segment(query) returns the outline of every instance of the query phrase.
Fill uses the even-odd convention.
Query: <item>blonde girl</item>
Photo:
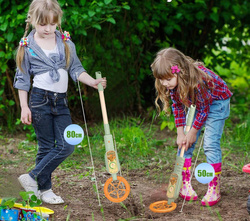
[[[35,168],[27,174],[21,175],[18,179],[23,188],[27,191],[33,191],[44,202],[51,204],[57,204],[64,203],[64,200],[53,192],[51,178],[52,173],[74,150],[75,147],[65,142],[63,134],[66,127],[72,123],[67,101],[68,73],[74,81],[78,80],[83,83],[94,88],[100,83],[106,88],[106,79],[101,79],[95,80],[86,72],[77,56],[74,43],[70,40],[70,36],[68,32],[63,32],[61,27],[62,11],[56,0],[33,0],[30,5],[26,22],[26,27],[24,35],[20,42],[16,57],[17,69],[15,77],[14,87],[18,89],[21,109],[21,122],[28,125],[32,123],[35,130],[39,146],[37,155]],[[31,85],[31,76],[33,76],[32,87],[28,105],[28,95]],[[34,29],[28,34],[31,25]]]
[[[220,141],[223,131],[225,121],[228,117],[230,112],[230,98],[232,94],[223,80],[213,72],[205,67],[201,62],[196,62],[191,58],[185,55],[177,49],[171,48],[166,48],[158,52],[154,61],[151,65],[152,71],[155,78],[155,86],[157,94],[155,103],[158,110],[163,110],[169,114],[170,112],[170,99],[172,102],[172,110],[175,118],[175,122],[177,129],[177,144],[179,148],[185,143],[186,149],[184,156],[185,160],[182,174],[183,176],[183,181],[179,196],[188,200],[197,200],[198,197],[191,185],[190,175],[191,161],[194,148],[203,126],[205,127],[204,142],[203,147],[208,163],[212,165],[215,171],[215,177],[208,185],[208,190],[201,202],[203,206],[207,205],[212,206],[219,202],[221,197],[220,192],[221,165],[222,157],[220,145]],[[196,111],[193,124],[189,132],[185,136],[184,131],[186,115],[186,109],[192,104],[196,104]],[[162,107],[158,103],[160,102]]]

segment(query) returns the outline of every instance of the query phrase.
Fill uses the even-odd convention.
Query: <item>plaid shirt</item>
[[[198,130],[202,127],[208,116],[208,115],[210,108],[211,103],[212,104],[213,100],[225,100],[231,97],[233,93],[229,90],[227,85],[226,84],[220,77],[210,70],[206,68],[203,66],[199,66],[200,69],[208,74],[212,77],[212,82],[207,82],[209,88],[213,83],[214,87],[212,91],[208,90],[206,90],[202,97],[202,95],[201,89],[199,84],[197,90],[198,88],[196,103],[196,108],[197,112],[196,117],[193,124],[193,127]],[[172,108],[175,119],[175,121],[176,127],[185,126],[186,124],[186,115],[184,109],[185,108],[181,101],[181,100],[178,93],[177,92],[176,88],[170,91],[171,100],[173,101]],[[189,99],[189,105],[191,105],[191,99]]]

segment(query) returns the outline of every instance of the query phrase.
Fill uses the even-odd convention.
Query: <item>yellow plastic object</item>
[[[108,199],[113,202],[118,203],[124,201],[128,196],[130,192],[130,186],[128,182],[123,177],[117,176],[117,180],[113,180],[113,178],[111,177],[105,182],[104,189],[104,193],[107,198]]]
[[[54,211],[48,208],[44,207],[32,207],[25,205],[27,206],[23,206],[23,205],[19,203],[15,203],[14,206],[16,208],[32,209],[36,210],[36,212],[48,214],[49,215],[54,214]],[[0,204],[2,200],[3,199],[0,199]]]
[[[168,201],[164,201],[166,200],[162,201],[158,201],[151,204],[150,203],[150,207],[149,207],[152,212],[159,213],[163,213],[170,212],[176,209],[177,205],[177,204],[173,202],[172,202],[169,206]]]

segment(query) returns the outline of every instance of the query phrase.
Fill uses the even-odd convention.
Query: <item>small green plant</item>
[[[70,219],[70,210],[67,215],[66,221],[69,221]]]
[[[13,208],[15,203],[17,199],[12,197],[10,197],[2,199],[0,206],[2,209],[9,209]]]
[[[166,116],[166,114],[162,111],[160,114],[161,124],[160,129],[163,130],[167,127],[169,130],[173,131],[175,129],[175,125],[174,116],[171,114],[170,116]]]
[[[103,221],[105,221],[104,210],[102,206],[101,206],[100,210],[102,215]]]
[[[118,146],[120,150],[124,151],[122,152],[127,152],[127,154],[131,155],[138,154],[144,156],[146,156],[150,151],[145,135],[143,131],[140,127],[133,126],[131,127],[127,127],[121,130],[122,134],[122,136],[120,139],[119,143],[120,145]]]
[[[22,192],[19,193],[22,198],[23,201],[21,202],[22,206],[28,209],[28,211],[27,211],[24,209],[22,209],[22,213],[24,217],[23,216],[22,221],[33,220],[34,217],[35,219],[36,220],[45,221],[44,217],[43,219],[42,217],[42,213],[40,214],[29,211],[29,209],[38,206],[40,206],[42,202],[41,201],[40,199],[39,199],[35,196],[33,191],[25,192],[20,191]]]
[[[40,199],[39,199],[35,196],[33,191],[25,192],[22,191],[19,193],[23,200],[21,203],[24,207],[27,206],[33,207],[40,206],[42,202],[41,201]]]
[[[36,140],[36,135],[34,129],[35,128],[31,125],[23,125],[23,129],[24,131],[28,131],[28,133],[26,133],[26,136],[29,141],[33,141]],[[21,125],[21,121],[20,119],[16,119],[16,121],[15,125],[17,126]]]

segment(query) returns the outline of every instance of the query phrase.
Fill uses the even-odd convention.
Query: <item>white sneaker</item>
[[[56,195],[52,190],[53,189],[48,189],[50,190],[40,191],[40,199],[44,202],[50,204],[63,204],[64,202],[64,201],[61,197]]]
[[[25,174],[21,175],[18,179],[18,180],[21,185],[25,190],[27,192],[31,191],[34,192],[34,195],[39,196],[38,191],[38,186],[37,181],[36,181],[28,174]]]

